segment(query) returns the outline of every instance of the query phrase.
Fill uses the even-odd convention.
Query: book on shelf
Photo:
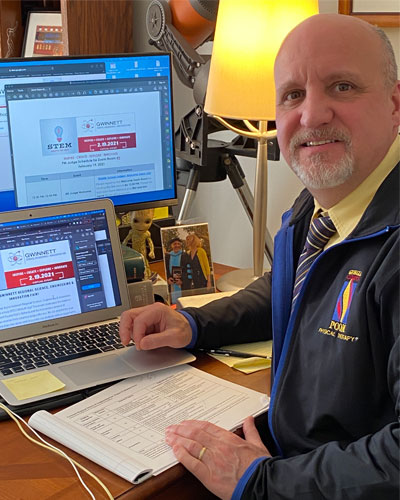
[[[177,461],[171,449],[165,442],[165,430],[167,426],[189,419],[206,420],[228,430],[238,429],[249,414],[255,416],[268,410],[269,399],[266,395],[224,380],[187,365],[184,365],[126,379],[90,397],[54,414],[41,410],[33,414],[28,423],[35,429],[132,483],[137,484],[175,465]]]

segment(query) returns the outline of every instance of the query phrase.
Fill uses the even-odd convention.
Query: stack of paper
[[[177,463],[171,449],[165,442],[165,430],[167,426],[189,419],[206,420],[229,430],[233,430],[240,426],[248,415],[257,415],[267,410],[270,398],[260,393],[218,378],[187,365],[172,368],[127,379],[95,395],[53,415],[43,410],[32,415],[29,422],[32,427],[127,480],[135,484],[161,472]]]

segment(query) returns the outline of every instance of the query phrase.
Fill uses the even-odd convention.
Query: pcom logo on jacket
[[[328,329],[324,328],[319,328],[319,333],[332,336],[342,340],[353,342],[358,341],[358,337],[355,337],[349,334],[351,332],[346,332],[348,315],[350,310],[355,291],[362,274],[362,272],[358,270],[350,270],[347,275],[336,302],[334,312]]]

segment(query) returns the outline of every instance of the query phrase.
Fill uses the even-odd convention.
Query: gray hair
[[[397,75],[398,71],[394,51],[391,43],[388,37],[384,31],[380,28],[371,24],[371,27],[380,38],[382,42],[383,46],[383,67],[384,79],[385,83],[388,88],[392,88],[396,84],[397,80]]]

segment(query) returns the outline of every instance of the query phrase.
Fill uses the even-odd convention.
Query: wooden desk
[[[2,421],[0,425],[0,500],[42,500],[51,499],[56,500],[83,499],[87,497],[70,465],[66,460],[30,442],[22,435],[13,421]],[[208,500],[216,497],[210,493],[189,473],[179,464],[139,485],[134,485],[71,451],[60,446],[70,455],[102,480],[117,500],[140,500],[144,499],[159,500]],[[192,365],[212,374],[249,388],[269,394],[269,370],[264,370],[248,375],[236,371],[206,355],[200,353]],[[84,474],[84,478],[98,500],[105,498],[104,493],[93,479]],[[216,275],[232,269],[224,266],[215,266]]]

